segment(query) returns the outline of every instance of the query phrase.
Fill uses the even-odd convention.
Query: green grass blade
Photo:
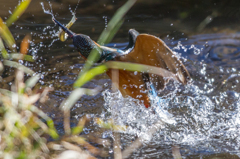
[[[48,131],[49,135],[54,139],[60,138],[59,137],[59,136],[55,127],[54,124],[53,120],[49,117],[41,110],[37,108],[38,107],[32,105],[30,108],[30,110],[38,115],[46,121],[49,128]]]
[[[31,55],[26,55],[19,53],[11,53],[10,55],[9,53],[9,58],[15,60],[21,60],[19,59],[24,60],[31,62],[34,62],[34,60]]]
[[[128,11],[134,4],[137,1],[135,0],[129,0],[120,8],[119,8],[112,18],[108,24],[108,26],[102,33],[99,38],[98,43],[100,44],[104,44],[107,40],[110,37],[108,36],[112,36],[114,28],[117,26],[124,16]],[[111,42],[111,39],[110,40]]]
[[[10,56],[9,55],[4,46],[2,39],[0,37],[0,51],[4,59],[6,59]]]
[[[7,96],[11,96],[12,94],[17,95],[17,94],[8,90],[4,89],[1,89],[0,87],[0,93],[1,93]]]
[[[170,72],[167,70],[163,69],[159,67],[151,66],[142,64],[138,64],[126,62],[120,62],[110,61],[105,63],[105,65],[108,67],[106,68],[117,69],[129,71],[135,71],[149,73],[155,74],[163,77],[170,78],[171,78],[177,81],[177,79],[176,75],[171,72]]]
[[[23,2],[22,0],[13,12],[13,14],[11,14],[11,16],[7,19],[6,24],[8,27],[12,25],[12,23],[14,23],[24,12],[29,5],[31,1],[32,0],[23,0]]]
[[[63,101],[60,107],[63,111],[67,111],[71,109],[74,104],[82,97],[85,93],[84,89],[80,88],[76,88],[78,89],[73,90],[70,95],[67,99],[66,101]]]
[[[35,61],[31,55],[24,55],[24,59],[23,60],[31,62],[34,62]]]
[[[86,83],[92,79],[97,75],[105,73],[107,70],[107,69],[106,65],[100,65],[86,72],[75,81],[74,86],[75,87],[80,87],[84,85]]]
[[[3,21],[1,17],[0,20],[0,37],[5,41],[7,45],[10,49],[12,52],[16,52],[15,48],[16,46],[15,40],[14,39],[11,33],[8,28]]]
[[[84,127],[82,126],[75,126],[77,127],[73,127],[71,130],[72,134],[75,135],[80,134],[83,130]]]
[[[115,35],[122,25],[124,21],[124,19],[121,19],[112,30],[112,33],[108,35],[108,37],[105,41],[106,44],[110,42],[111,42],[111,41]]]
[[[4,67],[1,61],[0,62],[0,76],[1,74],[4,69]],[[1,75],[0,77],[0,81],[2,79]]]
[[[25,66],[20,64],[17,62],[6,60],[4,60],[3,64],[4,62],[4,66],[5,65],[19,69],[25,72],[26,73],[31,75],[32,76],[35,72],[30,69],[29,68]]]
[[[99,89],[90,89],[78,88],[74,90],[73,90],[69,97],[68,96],[67,100],[63,101],[61,104],[60,108],[64,111],[69,111],[76,102],[84,95],[96,95],[99,91]]]
[[[28,79],[25,83],[25,88],[30,88],[34,87],[40,78],[40,75],[36,75]]]

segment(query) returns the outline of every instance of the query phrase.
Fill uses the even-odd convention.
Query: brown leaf
[[[24,38],[21,43],[20,52],[21,54],[26,55],[28,51],[29,47],[29,43],[31,39],[31,37],[28,33]]]

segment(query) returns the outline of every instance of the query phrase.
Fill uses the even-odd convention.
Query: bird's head
[[[95,42],[88,36],[83,34],[77,34],[71,31],[59,22],[54,18],[52,20],[66,33],[67,33],[69,37],[73,39],[73,43],[74,47],[78,50],[84,59],[87,59],[89,55],[93,48],[99,49],[99,45]],[[101,53],[99,50],[100,55],[101,57]]]

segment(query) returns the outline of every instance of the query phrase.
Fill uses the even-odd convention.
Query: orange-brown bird
[[[87,59],[92,49],[97,48],[100,56],[98,62],[109,61],[115,61],[128,62],[153,66],[159,67],[167,70],[173,73],[177,78],[180,83],[185,84],[190,80],[190,76],[187,70],[183,64],[179,59],[163,41],[156,37],[152,35],[146,34],[139,34],[136,30],[132,29],[129,30],[129,43],[127,47],[122,50],[99,45],[88,36],[83,34],[75,34],[53,18],[53,21],[57,24],[73,39],[73,43],[74,47],[78,50],[83,58]],[[143,102],[147,109],[151,104],[151,102],[149,98],[149,94],[157,97],[157,90],[163,89],[168,82],[164,77],[158,75],[147,73],[142,73],[134,74],[134,72],[123,70],[119,70],[119,89],[124,97],[129,96],[138,99]],[[112,79],[112,73],[111,69],[106,72],[108,76]]]

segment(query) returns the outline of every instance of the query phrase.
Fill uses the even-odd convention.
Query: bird
[[[153,66],[161,68],[173,73],[177,78],[179,82],[185,85],[191,80],[190,75],[188,71],[176,54],[159,38],[153,35],[147,34],[141,34],[134,29],[130,29],[128,33],[129,35],[129,42],[126,48],[122,49],[112,48],[100,45],[93,40],[87,35],[81,34],[77,34],[68,29],[54,18],[53,17],[53,22],[57,24],[73,41],[74,46],[80,54],[86,61],[92,49],[96,48],[99,54],[99,58],[98,63],[112,61],[128,62]],[[150,107],[152,104],[152,102],[149,95],[158,96],[158,90],[163,90],[170,79],[157,75],[149,73],[137,73],[130,71],[123,70],[119,70],[119,84],[118,88],[122,95],[125,97],[129,96],[136,99],[139,99],[140,102],[144,104],[146,108]],[[106,73],[111,79],[113,78],[112,69],[108,69]]]

